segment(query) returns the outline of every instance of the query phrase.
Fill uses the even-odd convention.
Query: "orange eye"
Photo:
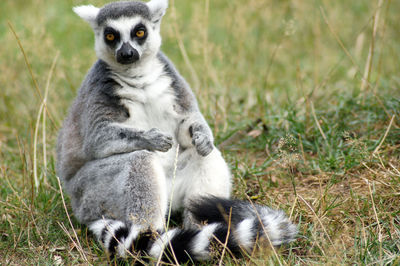
[[[110,34],[112,33],[106,35],[106,39],[109,41],[113,41],[115,38],[114,34]]]
[[[136,32],[136,36],[140,38],[142,38],[145,34],[146,33],[142,30],[140,30]]]

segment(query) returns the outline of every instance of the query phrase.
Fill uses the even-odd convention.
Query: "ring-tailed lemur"
[[[91,25],[95,34],[95,50],[99,59],[89,71],[71,108],[59,135],[57,151],[57,173],[71,199],[72,208],[77,219],[88,226],[109,253],[124,256],[130,252],[142,250],[151,257],[180,262],[204,260],[210,257],[212,243],[225,243],[234,255],[244,250],[251,251],[258,237],[267,237],[274,246],[294,240],[298,229],[290,222],[283,212],[247,202],[229,199],[231,191],[231,177],[229,169],[220,152],[213,144],[212,132],[199,110],[196,100],[189,86],[164,54],[160,52],[160,23],[168,4],[168,0],[153,0],[147,3],[129,1],[110,3],[99,9],[91,5],[75,7],[74,11]],[[165,230],[166,216],[169,206],[174,211],[184,207],[184,229]],[[177,151],[177,165],[174,164]]]

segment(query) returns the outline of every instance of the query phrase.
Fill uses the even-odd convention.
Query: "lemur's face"
[[[161,45],[160,24],[162,18],[168,5],[168,0],[153,0],[147,3],[130,1],[114,2],[99,8],[90,5],[75,7],[74,11],[91,25],[95,34],[95,49],[98,57],[112,66],[121,65],[128,66],[143,61],[156,55]]]
[[[117,19],[108,19],[102,26],[95,30],[95,49],[98,57],[103,60],[109,63],[114,63],[126,65],[132,64],[145,59],[154,55],[158,52],[161,44],[161,38],[158,29],[154,26],[152,22],[140,16],[136,16],[132,17],[121,17]]]

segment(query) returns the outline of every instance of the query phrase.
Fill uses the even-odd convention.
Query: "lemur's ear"
[[[92,5],[83,5],[81,6],[77,6],[73,8],[73,11],[79,16],[86,21],[93,27],[96,25],[96,18],[100,10],[100,8],[95,7]]]
[[[168,0],[151,0],[151,1],[147,3],[147,5],[150,10],[152,22],[159,25],[163,16],[165,15],[166,10],[168,6]]]

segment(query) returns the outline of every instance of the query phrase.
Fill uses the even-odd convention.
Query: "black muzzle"
[[[117,51],[116,55],[116,59],[118,63],[123,64],[131,64],[139,60],[140,57],[139,54],[136,49],[133,48],[130,44],[126,42],[127,43],[123,43],[122,47]]]

